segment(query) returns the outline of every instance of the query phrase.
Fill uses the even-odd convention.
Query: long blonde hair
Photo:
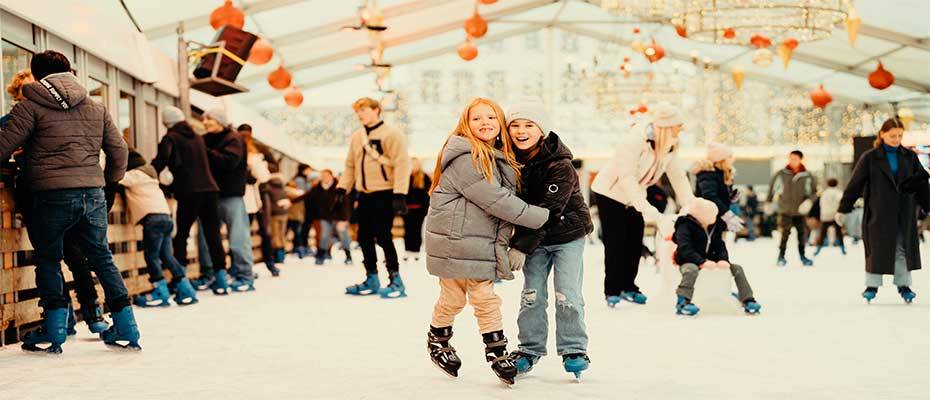
[[[25,100],[22,90],[26,83],[35,81],[34,77],[29,69],[23,69],[25,70],[18,71],[11,79],[6,88],[7,93],[10,95],[13,101],[18,102]]]
[[[450,139],[454,136],[460,136],[469,140],[471,144],[471,153],[474,166],[481,171],[487,180],[491,183],[496,163],[495,151],[501,151],[504,155],[507,162],[515,171],[516,183],[519,190],[520,182],[520,165],[516,160],[511,144],[511,139],[507,132],[507,123],[505,115],[501,107],[493,101],[480,97],[472,100],[464,110],[454,131],[450,133],[439,154],[434,171],[432,184],[429,190],[431,194],[439,184],[442,173],[442,156]],[[494,145],[490,144],[480,139],[469,129],[469,115],[472,109],[479,105],[486,105],[492,108],[500,125],[500,133]]]
[[[674,127],[654,127],[654,136],[656,160],[656,165],[662,165],[662,162],[665,157],[670,155],[675,149],[675,143],[671,137]]]
[[[412,178],[412,188],[419,189],[425,189],[425,173],[422,168],[422,166],[413,170],[411,174]],[[411,163],[413,164],[415,160],[419,166],[419,159],[411,158]]]

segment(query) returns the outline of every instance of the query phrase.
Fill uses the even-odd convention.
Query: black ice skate
[[[458,371],[461,366],[461,361],[458,357],[454,349],[449,342],[452,336],[453,332],[451,327],[436,328],[431,326],[428,335],[427,348],[432,362],[440,369],[449,376],[454,378],[458,376]]]
[[[483,334],[483,340],[486,345],[486,359],[491,365],[492,370],[502,382],[508,385],[514,384],[514,379],[517,373],[517,369],[513,359],[507,354],[506,346],[508,342],[502,331],[496,331]]]

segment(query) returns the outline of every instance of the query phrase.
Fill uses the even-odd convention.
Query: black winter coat
[[[196,134],[187,122],[179,122],[168,129],[167,133],[162,139],[158,146],[157,154],[151,163],[158,173],[167,167],[173,176],[173,181],[170,187],[171,191],[177,195],[184,195],[192,193],[215,192],[219,190],[211,172],[206,146],[202,137]]]
[[[540,143],[540,151],[521,168],[522,189],[519,197],[529,204],[549,209],[549,220],[539,229],[531,229],[517,225],[511,243],[511,247],[529,255],[540,245],[550,245],[563,244],[582,238],[594,229],[588,208],[581,193],[577,174],[571,163],[573,157],[569,149],[563,144],[555,133],[551,133]]]
[[[424,213],[428,209],[430,200],[429,191],[432,182],[428,175],[424,174],[424,186],[422,189],[414,187],[413,178],[411,175],[409,188],[406,197],[406,202],[409,209],[423,209]]]
[[[718,218],[730,210],[731,202],[731,187],[725,183],[723,171],[716,169],[710,170],[703,170],[696,173],[696,185],[695,196],[706,199],[714,203],[718,209]]]
[[[219,187],[219,198],[244,196],[246,182],[248,174],[246,150],[244,140],[238,132],[227,128],[217,133],[209,133],[204,136],[211,171],[214,179]]]
[[[673,241],[677,246],[674,257],[675,263],[680,266],[689,263],[700,266],[706,261],[729,261],[727,248],[722,236],[726,229],[726,225],[720,218],[707,230],[693,217],[689,215],[683,215],[676,220]]]
[[[916,270],[921,268],[916,225],[917,206],[930,211],[930,194],[928,190],[927,174],[913,151],[900,146],[898,157],[899,164],[897,174],[893,177],[883,148],[869,150],[862,155],[843,194],[838,211],[840,213],[850,213],[855,202],[860,197],[864,197],[864,209],[862,227],[867,272],[877,274],[894,274],[897,236],[902,234],[908,270]]]
[[[323,188],[322,183],[315,184],[307,194],[304,200],[313,209],[314,219],[333,221],[347,221],[349,218],[348,200],[337,205],[337,190],[338,180],[334,180],[333,184],[327,189]]]

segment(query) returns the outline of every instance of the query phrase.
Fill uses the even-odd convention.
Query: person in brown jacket
[[[363,262],[367,276],[364,282],[346,288],[346,294],[361,295],[380,294],[383,298],[396,297],[405,290],[399,274],[399,263],[391,232],[395,214],[405,215],[407,211],[406,198],[409,184],[410,162],[405,135],[396,128],[381,120],[381,109],[379,101],[369,98],[361,98],[354,103],[353,107],[363,127],[352,134],[343,174],[338,183],[337,205],[345,200],[345,194],[354,187],[358,192],[358,241],[363,253]],[[383,249],[390,278],[390,285],[381,289],[377,271],[377,258],[375,242]]]

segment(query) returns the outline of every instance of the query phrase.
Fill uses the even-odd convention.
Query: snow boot
[[[514,379],[517,373],[517,369],[512,359],[508,354],[506,348],[508,341],[501,330],[482,334],[483,340],[486,346],[485,352],[486,360],[497,377],[504,383],[508,385],[514,384]]]
[[[174,298],[175,302],[179,305],[189,305],[194,304],[198,302],[195,291],[190,281],[186,278],[182,278],[177,285],[177,292]]]
[[[380,287],[380,283],[379,278],[377,274],[369,274],[364,282],[346,288],[346,294],[355,295],[369,295],[378,294]]]
[[[518,351],[511,354],[511,358],[512,358],[516,368],[517,372],[517,376],[525,375],[530,372],[538,361],[540,357],[532,355],[519,351]]]
[[[457,377],[461,365],[461,361],[457,355],[455,349],[451,346],[449,342],[453,334],[452,327],[446,327],[438,328],[430,326],[430,329],[428,333],[427,348],[430,357],[434,365],[451,377]]]
[[[109,324],[104,320],[102,307],[95,304],[91,306],[82,307],[81,312],[83,320],[91,333],[98,334],[109,328]]]
[[[690,299],[683,296],[679,295],[677,299],[676,308],[676,314],[678,315],[693,316],[697,315],[700,310],[697,306],[691,303]]]
[[[100,337],[107,345],[119,347],[123,349],[138,351],[142,349],[139,343],[140,335],[131,306],[127,306],[117,312],[111,312],[111,317],[114,323],[112,327],[101,333]],[[125,346],[119,342],[126,342]]]
[[[137,296],[134,302],[138,307],[166,307],[170,306],[170,300],[169,302],[170,295],[168,290],[166,281],[163,279],[153,283],[153,290],[150,294]]]
[[[620,294],[621,299],[637,304],[646,304],[647,296],[638,291],[625,291]]]
[[[51,354],[58,354],[62,353],[61,345],[67,340],[67,328],[69,316],[69,308],[62,307],[44,311],[44,318],[41,325],[36,331],[28,333],[21,338],[23,343],[21,347],[24,351],[35,352],[45,352]],[[36,345],[48,342],[49,346],[43,348]]]
[[[220,270],[215,272],[215,278],[213,282],[210,286],[210,288],[215,295],[229,295],[229,284],[228,275],[226,270]]]
[[[899,286],[898,291],[903,300],[908,304],[911,304],[913,300],[917,295],[916,293],[911,290],[908,286]]]
[[[589,368],[590,360],[586,354],[582,353],[577,353],[575,354],[569,354],[563,355],[563,367],[566,372],[574,374],[577,381],[581,381],[581,373]]]
[[[745,313],[753,315],[760,314],[761,306],[755,299],[751,297],[742,302]]]
[[[865,298],[869,304],[875,297],[876,297],[878,289],[877,287],[867,287],[865,291],[862,294],[863,298]]]
[[[406,297],[405,287],[398,271],[390,274],[390,281],[389,285],[379,290],[379,294],[381,298],[395,298]]]

